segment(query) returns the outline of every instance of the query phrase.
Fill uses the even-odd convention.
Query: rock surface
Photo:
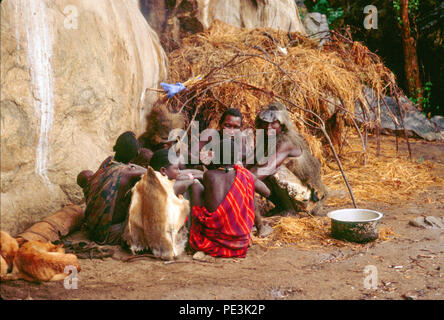
[[[303,22],[303,24],[308,35],[316,39],[320,39],[320,45],[324,44],[327,40],[326,37],[328,37],[329,27],[326,15],[317,12],[313,12],[305,15]]]
[[[272,1],[268,0],[197,0],[198,6],[198,17],[204,28],[209,28],[215,20],[219,20],[237,27],[254,28],[268,27],[285,31],[305,33],[296,4],[293,0],[276,0]]]
[[[444,229],[444,219],[443,217],[441,221],[439,218],[432,216],[419,216],[415,218],[414,218],[409,221],[409,224],[416,227],[423,228]]]
[[[279,199],[279,204],[284,211],[295,213],[303,211],[310,211],[313,207],[313,203],[311,200],[311,190],[298,179],[285,165],[281,165],[276,171],[277,172],[265,180],[267,185],[270,189],[276,199]]]
[[[404,118],[405,127],[409,136],[419,137],[429,141],[440,141],[444,140],[444,122],[440,116],[435,116],[430,120],[422,113],[418,111],[407,97],[402,97],[400,100],[400,104],[405,108],[406,112]],[[385,105],[381,99],[379,103],[381,115],[381,123],[382,133],[396,133],[404,135],[404,133],[401,125],[402,121],[397,103],[395,97],[384,96]],[[365,92],[367,100],[374,108],[378,107],[378,98],[370,88],[366,88]],[[356,103],[355,113],[359,119],[362,119],[362,111],[360,105]],[[374,114],[370,109],[370,117],[372,121],[376,118]],[[395,123],[394,118],[397,120],[398,125]]]
[[[141,11],[149,23],[156,31],[161,38],[163,46],[168,51],[172,51],[180,47],[181,39],[195,33],[202,32],[210,27],[217,20],[221,21],[227,24],[241,28],[258,28],[267,27],[286,31],[306,33],[299,15],[299,11],[293,0],[186,0],[171,2],[167,2],[165,7],[165,0],[140,0]]]
[[[76,176],[83,169],[96,170],[101,161],[112,152],[112,147],[119,134],[128,129],[140,134],[145,126],[144,116],[156,98],[155,94],[145,89],[155,87],[166,78],[166,56],[155,33],[148,24],[139,10],[137,1],[85,0],[34,1],[16,0],[4,0],[1,4],[1,198],[1,228],[14,234],[55,211],[68,202],[78,203],[84,195],[76,184]]]

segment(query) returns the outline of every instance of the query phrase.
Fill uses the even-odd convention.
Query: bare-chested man
[[[276,141],[274,157],[271,155],[265,163],[261,165],[257,164],[250,169],[253,174],[261,180],[273,191],[269,199],[274,203],[275,207],[274,212],[299,210],[305,208],[294,206],[292,201],[287,201],[288,195],[284,195],[285,199],[278,195],[272,190],[276,190],[276,183],[269,177],[274,175],[279,167],[284,164],[297,178],[311,190],[311,199],[309,200],[313,205],[308,211],[313,214],[317,214],[326,198],[327,194],[327,189],[321,180],[321,169],[319,161],[312,155],[303,137],[297,133],[286,109],[282,104],[276,102],[271,104],[264,110],[259,113],[256,118],[256,129],[264,129],[265,133],[265,145],[263,150],[267,151],[270,138],[271,128],[275,133]]]

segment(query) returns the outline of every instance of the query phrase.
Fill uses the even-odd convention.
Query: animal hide
[[[285,165],[281,165],[275,174],[270,177],[267,184],[279,200],[280,205],[287,210],[295,210],[296,212],[310,210],[313,206],[310,200],[311,196],[311,190],[307,186],[302,183],[300,179],[293,174]]]
[[[169,260],[181,254],[184,250],[186,239],[183,235],[184,224],[190,208],[189,201],[180,196],[176,196],[173,189],[174,182],[169,180],[168,178],[148,167],[147,171],[133,188],[127,223],[123,238],[129,246],[133,254],[150,248],[154,256]]]
[[[34,224],[16,237],[30,241],[37,240],[45,242],[47,241],[52,242],[60,239],[60,236],[65,236],[79,228],[83,222],[84,216],[84,209],[77,205],[70,205],[62,208],[53,214]]]
[[[75,267],[78,273],[80,269],[77,257],[72,254],[66,254],[61,245],[55,245],[49,242],[36,241],[38,240],[24,242],[19,248],[19,243],[6,232],[1,232],[1,237],[0,241],[1,245],[0,249],[2,258],[2,271],[0,278],[2,281],[7,280],[13,280],[22,279],[33,282],[52,281],[64,280],[69,274],[65,272],[65,267],[70,266]],[[3,263],[7,263],[7,269],[3,267]],[[12,263],[12,272],[8,273]]]
[[[180,129],[184,127],[184,116],[180,113],[173,113],[169,111],[165,104],[164,104],[154,106],[152,111],[146,116],[147,125],[146,126],[146,130],[138,139],[142,147],[152,150],[160,143],[165,143],[169,140],[169,136],[170,132],[174,129],[180,128]]]
[[[19,248],[19,244],[18,244],[17,240],[12,237],[7,233],[3,231],[0,231],[0,258],[1,256],[0,263],[1,275],[6,274],[12,265],[15,256]]]

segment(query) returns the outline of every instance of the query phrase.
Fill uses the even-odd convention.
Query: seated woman
[[[139,154],[134,158],[129,161],[132,163],[138,165],[142,167],[147,168],[153,155],[153,151],[150,150],[146,148],[141,147],[139,150]]]
[[[90,239],[100,244],[119,244],[125,227],[125,223],[131,198],[131,189],[146,171],[144,168],[128,162],[138,154],[139,144],[133,132],[125,132],[118,138],[114,147],[115,155],[109,157],[103,161],[99,168],[93,175],[91,171],[82,171],[78,176],[77,182],[82,187],[86,201],[85,218],[85,225],[87,233]]]

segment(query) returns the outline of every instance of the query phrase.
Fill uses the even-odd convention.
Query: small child
[[[183,194],[187,191],[189,187],[195,183],[201,183],[197,179],[197,175],[192,173],[199,170],[179,170],[179,163],[171,163],[168,156],[170,150],[166,149],[162,149],[155,152],[152,157],[149,165],[156,171],[160,172],[163,176],[167,176],[169,180],[175,180],[174,185],[174,191],[176,195]],[[185,194],[184,198],[188,198]]]

